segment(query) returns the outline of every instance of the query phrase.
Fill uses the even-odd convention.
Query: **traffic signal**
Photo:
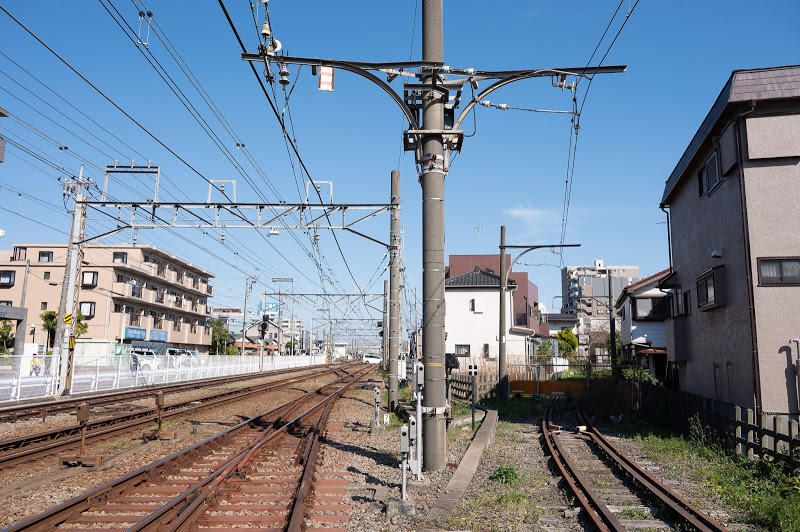
[[[260,324],[260,336],[262,340],[265,337],[268,325],[268,321],[266,317],[262,317],[262,321]]]
[[[377,321],[376,324],[377,328],[381,329],[378,333],[379,336],[382,337],[384,336],[383,325],[383,321]]]

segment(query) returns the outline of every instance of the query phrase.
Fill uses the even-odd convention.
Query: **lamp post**
[[[506,296],[508,277],[515,263],[526,254],[533,250],[547,248],[552,249],[570,247],[580,247],[580,244],[551,244],[529,245],[507,245],[505,241],[505,226],[501,226],[500,237],[500,289],[499,335],[498,374],[498,396],[501,401],[507,400],[509,393],[509,385],[506,356],[506,337],[507,333],[506,316]],[[511,262],[506,268],[506,250],[520,249],[522,250]]]
[[[292,301],[290,316],[290,326],[291,350],[291,354],[294,355],[294,336],[293,332],[294,320],[294,298]],[[282,278],[274,277],[276,278],[272,278],[272,282],[275,283],[283,282],[290,283],[291,287],[291,292],[293,295],[293,278],[286,277]],[[279,348],[278,352],[281,353],[283,349],[282,342],[282,337],[279,343]],[[282,323],[279,323],[279,330],[282,330]],[[280,300],[279,302],[279,313],[280,311]]]

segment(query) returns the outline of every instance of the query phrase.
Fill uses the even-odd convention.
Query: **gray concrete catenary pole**
[[[444,185],[445,173],[443,151],[444,103],[441,95],[433,90],[424,94],[423,109],[423,130],[432,131],[423,135],[420,183],[422,187],[423,269],[423,329],[422,348],[424,369],[423,416],[424,455],[423,460],[426,471],[437,471],[446,467],[445,370],[445,357],[444,248]],[[422,0],[422,61],[443,62],[443,0]],[[432,81],[430,77],[422,81],[428,84]]]
[[[617,362],[616,343],[616,327],[613,306],[613,280],[612,271],[609,267],[607,271],[608,277],[608,287],[609,325],[610,330],[609,339],[609,350],[611,357],[611,364],[616,367]]]
[[[505,226],[501,226],[500,231],[500,244],[499,248],[500,256],[500,288],[499,317],[499,329],[498,340],[499,344],[498,355],[498,395],[500,400],[504,400],[508,399],[508,381],[506,359],[506,342],[507,328],[506,305],[507,272],[505,242]]]
[[[381,329],[382,331],[382,357],[384,369],[388,370],[389,357],[388,342],[388,330],[389,326],[388,322],[389,302],[389,280],[384,280],[384,291],[382,325]],[[387,400],[388,402],[388,395]]]
[[[401,306],[399,249],[400,245],[400,172],[394,169],[391,173],[391,202],[392,206],[390,222],[390,279],[389,332],[389,391],[388,400],[390,412],[394,410],[398,399],[398,360],[400,345],[400,310]]]

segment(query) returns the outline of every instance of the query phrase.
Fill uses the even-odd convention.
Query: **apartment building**
[[[562,293],[562,302],[561,313],[574,315],[578,320],[577,333],[579,342],[578,355],[584,357],[601,355],[597,353],[589,353],[589,331],[609,331],[611,315],[613,314],[613,303],[618,298],[624,287],[639,280],[639,266],[615,266],[605,265],[603,259],[596,259],[593,266],[567,266],[561,269]],[[609,275],[611,277],[612,297],[609,301]],[[619,327],[619,317],[615,316],[618,331]]]
[[[208,298],[213,297],[213,287],[208,283],[213,274],[152,246],[86,245],[78,285],[78,307],[89,329],[79,340],[88,339],[127,343],[134,340],[161,341],[207,353],[211,342],[211,332],[207,324],[209,313]],[[45,311],[58,311],[64,277],[67,248],[66,244],[15,244],[12,251],[0,252],[0,305],[23,306],[28,309],[28,328],[25,343],[47,344],[48,334],[42,325],[41,314]]]
[[[667,353],[673,386],[685,391],[769,413],[797,415],[800,354],[800,218],[796,209],[800,191],[800,66],[733,71],[666,182],[661,205],[669,210],[673,273],[660,284],[675,291],[671,317],[667,322]]]

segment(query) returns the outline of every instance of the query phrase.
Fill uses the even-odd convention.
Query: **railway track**
[[[77,424],[7,439],[0,441],[0,470],[22,462],[28,461],[80,446],[82,425]],[[193,413],[199,410],[229,402],[243,400],[265,392],[282,388],[326,374],[348,374],[348,366],[337,367],[325,366],[307,371],[272,382],[248,386],[241,388],[214,393],[199,399],[186,400],[166,405],[162,408],[161,415],[164,420]],[[158,412],[156,408],[144,408],[136,411],[91,420],[87,423],[86,442],[115,438],[120,432],[152,426],[158,420]]]
[[[323,526],[345,520],[349,506],[341,504],[346,481],[315,470],[327,419],[337,399],[375,368],[362,366],[352,373],[345,372],[333,382],[325,385],[164,458],[9,527],[8,531],[39,530],[179,530],[249,528],[280,530],[299,530],[310,523]]]
[[[296,372],[303,368],[291,368],[266,372],[243,374],[221,377],[215,377],[162,385],[150,386],[94,395],[75,396],[65,399],[32,402],[10,406],[0,408],[0,422],[10,422],[37,417],[45,418],[50,415],[67,412],[73,412],[80,403],[86,402],[91,408],[153,397],[160,392],[166,395],[184,392],[207,387],[220,386],[233,382],[242,382],[282,374]]]
[[[726,531],[723,525],[693,506],[647,472],[613,445],[598,429],[591,425],[580,410],[564,415],[564,427],[556,426],[550,421],[555,409],[552,402],[546,409],[542,422],[542,433],[548,450],[573,495],[594,527],[601,531],[615,531],[639,529],[657,530],[692,529],[703,531]]]

